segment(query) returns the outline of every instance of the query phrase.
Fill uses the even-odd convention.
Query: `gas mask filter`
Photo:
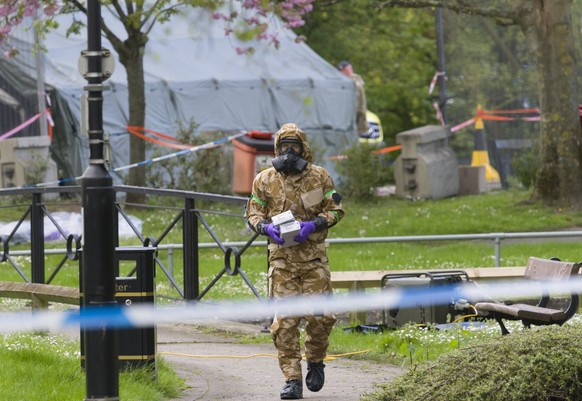
[[[302,172],[306,167],[308,163],[306,160],[301,157],[302,151],[302,146],[300,142],[296,140],[283,140],[279,145],[279,151],[280,155],[277,157],[272,159],[272,163],[276,171],[288,174],[296,174]],[[285,148],[281,145],[286,144],[299,144],[299,153],[291,146]]]

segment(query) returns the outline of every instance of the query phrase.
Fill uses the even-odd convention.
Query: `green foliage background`
[[[368,109],[378,114],[382,122],[387,145],[394,145],[396,133],[427,124],[438,124],[431,104],[438,94],[439,88],[435,88],[431,98],[428,93],[428,86],[437,68],[435,24],[434,8],[407,9],[403,8],[376,8],[377,2],[370,0],[355,0],[335,2],[315,2],[313,12],[307,16],[305,26],[297,32],[307,37],[307,43],[320,55],[334,65],[344,59],[350,60],[355,71],[365,79]],[[446,108],[448,125],[454,126],[474,117],[478,104],[487,110],[501,110],[539,107],[536,68],[520,28],[491,19],[473,15],[460,15],[444,9],[443,16],[447,101]],[[486,139],[531,139],[537,143],[540,135],[539,123],[519,121],[509,122],[485,121]],[[470,127],[457,132],[449,143],[458,156],[460,164],[470,164],[473,148],[474,129]],[[535,164],[522,162],[519,167],[510,167],[511,173],[524,180],[525,187],[531,185],[531,176],[535,175]],[[575,36],[579,39],[582,10],[582,0],[574,0],[572,20]],[[578,59],[582,59],[582,40],[577,40]],[[499,169],[499,161],[490,156],[492,165]],[[535,158],[540,149],[533,149],[532,154]],[[512,158],[520,157],[522,152],[517,152]],[[527,167],[534,171],[523,171]]]
[[[315,1],[313,12],[306,17],[306,25],[298,32],[307,38],[307,44],[325,59],[334,65],[345,59],[351,62],[355,71],[365,79],[368,109],[379,115],[382,122],[386,142],[393,143],[395,134],[401,131],[426,124],[434,115],[427,91],[428,85],[433,75],[436,55],[434,48],[434,18],[430,10],[389,9],[379,13],[367,0],[356,0],[327,6]]]

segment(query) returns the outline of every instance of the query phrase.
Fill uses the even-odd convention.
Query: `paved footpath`
[[[228,333],[257,334],[260,330],[260,325],[221,322],[211,326],[219,332],[210,333],[207,329],[185,324],[179,324],[158,326],[158,352],[186,381],[187,388],[180,397],[171,401],[216,400],[251,401],[279,400],[279,391],[283,384],[283,378],[275,358],[276,350],[272,344],[239,344],[234,336],[229,337]],[[304,400],[355,401],[360,399],[360,395],[374,390],[376,384],[386,383],[401,374],[403,370],[397,366],[377,364],[373,362],[343,358],[334,360],[326,361],[326,384],[320,392],[312,393],[304,387]],[[237,358],[256,354],[265,355],[247,358]],[[211,358],[202,358],[198,356],[211,356]],[[305,376],[306,370],[304,363],[303,368]]]

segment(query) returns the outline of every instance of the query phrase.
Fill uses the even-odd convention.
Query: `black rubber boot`
[[[323,387],[325,380],[325,375],[324,371],[325,365],[323,362],[315,362],[307,361],[307,368],[308,372],[306,376],[306,385],[309,390],[313,392],[318,392]]]
[[[280,396],[281,399],[303,399],[303,385],[301,380],[290,380],[286,382],[281,391]]]

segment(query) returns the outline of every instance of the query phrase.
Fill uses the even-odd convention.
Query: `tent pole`
[[[46,107],[45,90],[45,76],[44,55],[42,50],[42,39],[39,34],[38,30],[34,27],[34,33],[35,43],[38,48],[36,49],[35,54],[36,77],[37,87],[38,111],[41,114],[38,122],[39,126],[39,132],[40,136],[44,137],[48,136],[47,122],[47,118],[44,112]],[[40,8],[37,11],[37,19],[42,19],[42,12]]]

